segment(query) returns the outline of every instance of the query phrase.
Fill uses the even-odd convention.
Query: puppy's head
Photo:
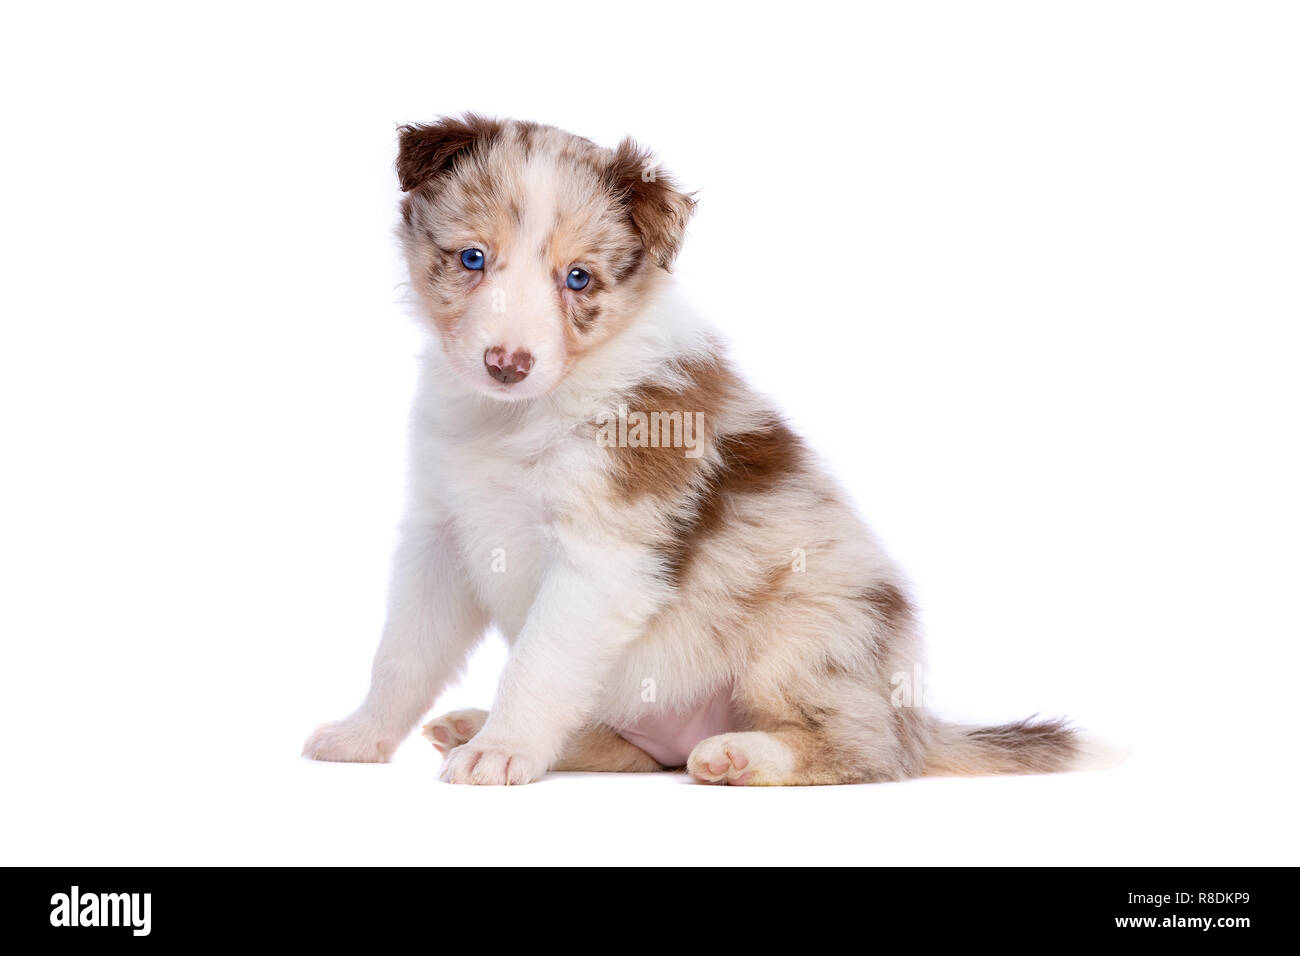
[[[616,334],[633,319],[647,292],[673,261],[694,205],[630,138],[611,151],[547,125],[468,116],[401,128],[397,168],[404,197],[400,230],[414,287],[455,371],[472,389],[504,401],[534,398],[552,390],[580,358]]]

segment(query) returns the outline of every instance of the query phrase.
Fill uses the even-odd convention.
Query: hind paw
[[[786,745],[769,734],[760,731],[719,735],[705,739],[695,746],[688,758],[687,769],[696,778],[707,783],[723,783],[734,786],[780,785],[789,778],[793,769],[793,755]]]

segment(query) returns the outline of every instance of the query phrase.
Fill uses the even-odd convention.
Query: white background
[[[1300,316],[1300,34],[1293,6],[1266,3],[526,4],[461,3],[399,5],[22,5],[7,12],[2,46],[0,374],[0,693],[4,745],[0,861],[42,864],[373,863],[1298,863],[1294,818],[1297,537],[1297,320]],[[1125,767],[1104,773],[780,790],[701,787],[678,776],[555,775],[524,789],[459,788],[436,783],[436,753],[414,737],[388,766],[316,765],[297,757],[308,731],[359,702],[382,621],[387,565],[404,488],[404,420],[423,334],[407,310],[396,242],[395,125],[468,109],[551,122],[610,145],[629,132],[651,145],[701,200],[678,272],[732,340],[739,363],[822,452],[912,577],[930,637],[932,701],[945,716],[989,722],[1058,713],[1138,749]],[[504,650],[492,636],[441,706],[488,705]]]

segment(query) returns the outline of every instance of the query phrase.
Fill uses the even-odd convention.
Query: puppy
[[[1035,773],[1084,768],[1096,755],[1059,720],[981,728],[946,724],[925,711],[912,685],[922,654],[914,613],[900,574],[810,449],[733,370],[716,335],[684,302],[669,275],[695,202],[629,138],[612,150],[546,125],[469,116],[401,128],[397,170],[404,192],[399,230],[421,316],[433,334],[413,412],[410,500],[392,576],[388,615],[366,699],[349,718],[319,728],[305,743],[306,756],[331,761],[385,761],[430,708],[490,625],[497,625],[511,646],[492,711],[453,712],[426,725],[424,733],[445,756],[442,778],[457,784],[523,784],[552,771],[649,771],[683,767],[698,780],[739,785],[816,785],[898,780],[921,775]]]

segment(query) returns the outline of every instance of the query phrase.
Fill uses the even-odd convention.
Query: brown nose
[[[522,380],[527,376],[532,367],[534,359],[528,351],[518,350],[508,354],[504,348],[492,347],[485,351],[484,362],[490,376],[497,381],[506,384],[512,384]]]

